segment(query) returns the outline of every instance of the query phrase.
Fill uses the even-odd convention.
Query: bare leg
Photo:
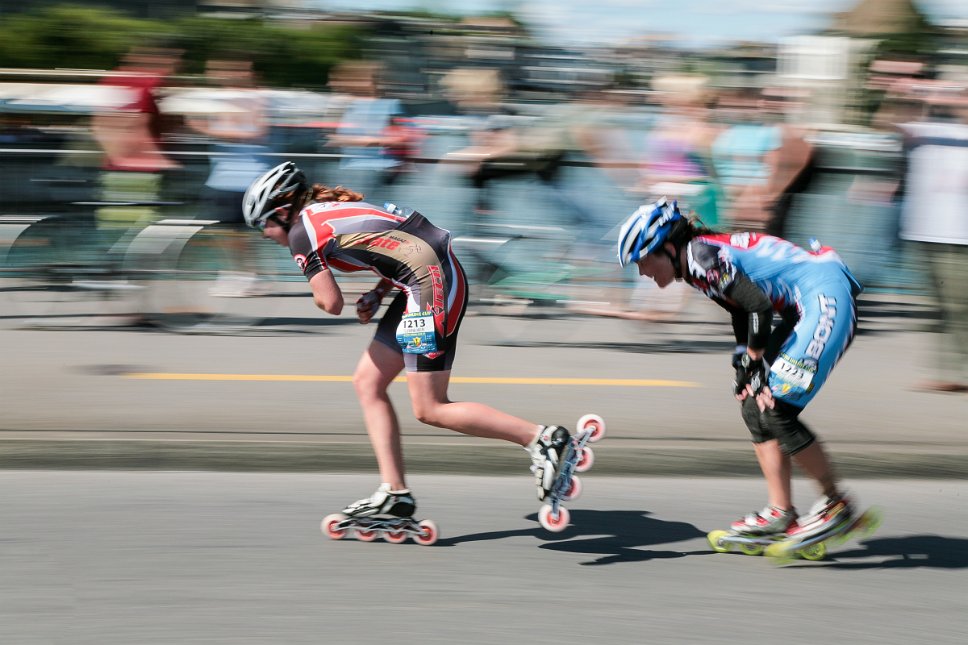
[[[838,493],[837,480],[828,457],[820,441],[817,440],[796,454],[793,459],[800,468],[817,482],[823,494],[834,498]]]
[[[792,509],[791,462],[790,457],[783,453],[777,440],[773,439],[762,443],[754,443],[755,453],[766,482],[768,493],[768,503],[772,506],[785,510]]]
[[[440,372],[407,372],[408,386],[414,413],[417,419],[424,423],[479,437],[500,439],[526,446],[536,437],[539,425],[500,411],[483,404],[472,402],[454,402],[449,399],[447,393],[451,371]]]
[[[387,392],[389,386],[404,366],[402,355],[381,343],[374,341],[369,346],[359,361],[353,379],[354,387],[363,412],[364,422],[378,465],[382,481],[390,484],[393,491],[406,488],[402,447],[399,421]]]

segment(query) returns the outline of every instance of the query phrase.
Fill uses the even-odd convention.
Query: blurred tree
[[[9,16],[0,24],[0,66],[6,67],[96,69],[107,69],[115,66],[122,55],[137,38],[137,34],[162,30],[163,26],[150,21],[135,19],[110,10],[67,5],[44,8],[40,11]]]
[[[369,26],[357,24],[298,23],[280,24],[258,18],[244,19],[221,19],[191,16],[163,21],[134,18],[115,10],[67,5],[60,5],[5,17],[0,26],[0,67],[47,69],[63,68],[80,69],[113,69],[133,44],[144,44],[145,40],[174,41],[185,50],[185,73],[201,73],[205,60],[229,52],[244,51],[254,59],[256,68],[266,85],[281,87],[324,88],[330,68],[341,60],[361,57]]]
[[[872,39],[878,41],[874,53],[876,57],[907,56],[929,54],[936,51],[938,44],[938,30],[928,19],[913,0],[861,0],[851,10],[835,14],[830,30],[835,33],[841,33],[856,38]]]

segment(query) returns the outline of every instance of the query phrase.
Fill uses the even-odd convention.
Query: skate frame
[[[559,511],[563,499],[571,487],[571,480],[581,454],[593,433],[593,430],[585,430],[577,436],[570,439],[563,466],[546,500],[551,507],[551,515],[556,521],[559,517]]]

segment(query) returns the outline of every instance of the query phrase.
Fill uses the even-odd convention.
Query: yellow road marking
[[[566,385],[589,386],[694,388],[700,386],[698,382],[660,379],[565,378],[543,377],[467,377],[453,376],[450,383],[509,385]],[[123,374],[124,378],[143,380],[206,381],[250,381],[273,382],[352,382],[352,376],[336,375],[296,375],[274,374],[217,374],[195,373],[132,373]],[[394,381],[405,382],[407,378],[400,376]]]

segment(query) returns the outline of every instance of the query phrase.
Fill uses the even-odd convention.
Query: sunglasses
[[[284,223],[280,220],[278,216],[289,211],[291,204],[286,204],[275,208],[264,220],[259,223],[258,228],[260,231],[264,231],[269,220],[271,220],[280,226],[284,226]]]

